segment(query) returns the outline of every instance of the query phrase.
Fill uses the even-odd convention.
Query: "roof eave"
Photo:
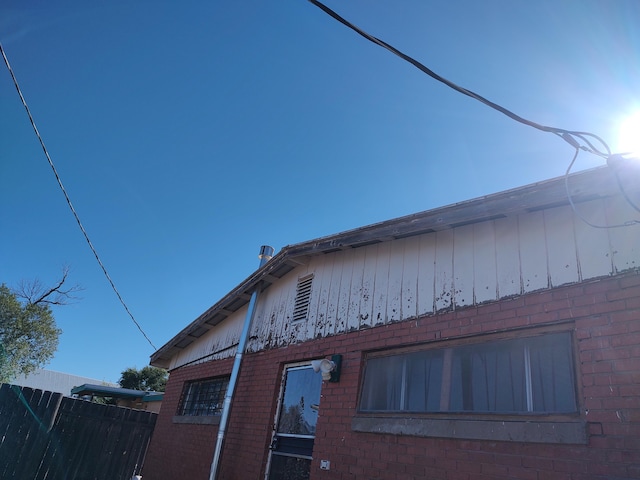
[[[182,330],[151,356],[150,365],[169,369],[171,358],[228,316],[248,303],[251,294],[255,288],[265,289],[276,280],[281,278],[298,265],[306,263],[309,257],[437,231],[560,206],[569,205],[564,176],[529,185],[382,222],[297,244],[286,246],[268,262]],[[607,167],[599,167],[569,175],[569,190],[574,204],[612,195],[616,190],[612,176],[607,173]]]

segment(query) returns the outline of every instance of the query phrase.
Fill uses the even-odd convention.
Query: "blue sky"
[[[257,268],[259,245],[283,246],[562,175],[574,150],[557,137],[528,128],[442,85],[386,51],[364,40],[305,0],[104,2],[4,0],[0,5],[0,38],[44,141],[87,232],[130,310],[158,348]],[[327,0],[326,4],[363,29],[402,50],[441,75],[539,123],[601,135],[616,151],[620,118],[640,108],[640,3],[636,0],[439,1]],[[0,68],[0,281],[12,286],[22,279],[54,283],[65,264],[71,267],[70,281],[85,288],[78,303],[54,309],[63,333],[56,356],[47,368],[114,382],[125,368],[146,366],[153,350],[122,308],[77,227],[36,138],[4,64]],[[597,156],[580,155],[575,170],[603,164]]]

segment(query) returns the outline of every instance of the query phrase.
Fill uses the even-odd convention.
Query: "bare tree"
[[[23,300],[28,304],[37,305],[41,304],[54,305],[66,305],[80,299],[75,294],[83,290],[78,284],[68,287],[63,286],[67,280],[70,269],[68,266],[63,266],[62,275],[58,282],[52,286],[48,287],[43,284],[38,278],[29,281],[21,280],[16,287],[12,291],[19,299]]]

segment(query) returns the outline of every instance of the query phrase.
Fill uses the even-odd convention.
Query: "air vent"
[[[307,317],[312,284],[313,274],[305,277],[300,278],[297,285],[295,302],[292,321],[295,322],[305,320]]]

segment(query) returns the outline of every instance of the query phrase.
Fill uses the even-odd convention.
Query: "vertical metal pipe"
[[[525,387],[527,412],[533,412],[533,387],[532,383],[531,360],[530,349],[529,345],[525,345],[524,350],[524,357],[525,379]]]
[[[243,355],[245,351],[251,328],[255,311],[255,306],[257,302],[259,294],[260,287],[258,284],[252,293],[247,311],[243,328],[239,341],[233,367],[223,405],[222,413],[218,430],[217,440],[210,472],[209,480],[216,480],[218,472],[227,425],[234,394],[239,375]],[[262,246],[259,255],[260,261],[259,268],[265,264],[273,257],[274,250],[271,246]]]

